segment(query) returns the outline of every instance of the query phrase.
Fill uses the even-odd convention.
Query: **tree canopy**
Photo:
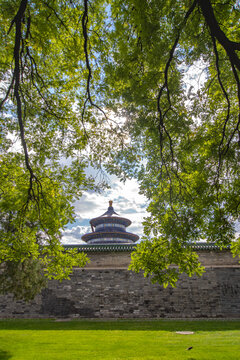
[[[116,174],[123,179],[127,176],[137,178],[142,192],[149,200],[149,216],[144,223],[144,240],[133,255],[131,269],[138,271],[143,268],[146,275],[153,274],[153,281],[174,285],[180,273],[201,274],[203,270],[191,246],[195,241],[204,240],[215,243],[222,248],[232,243],[234,254],[240,254],[240,242],[235,236],[235,225],[239,215],[240,193],[239,167],[240,133],[240,91],[239,70],[240,31],[239,26],[240,9],[238,1],[185,0],[181,1],[163,0],[49,0],[1,0],[0,29],[2,41],[0,59],[1,95],[0,166],[0,222],[0,257],[5,274],[5,290],[12,288],[23,266],[35,272],[41,287],[42,273],[61,279],[68,276],[73,265],[84,265],[86,259],[83,254],[63,253],[60,241],[60,231],[74,216],[72,202],[86,189],[96,190],[105,184],[96,185],[86,171],[88,164]],[[25,279],[22,279],[22,289],[27,288]],[[193,86],[192,79],[200,86]]]

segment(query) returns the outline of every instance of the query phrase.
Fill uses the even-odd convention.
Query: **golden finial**
[[[109,207],[112,207],[113,201],[111,199],[109,202]]]

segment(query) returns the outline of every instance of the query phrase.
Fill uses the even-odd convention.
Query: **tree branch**
[[[213,35],[211,35],[212,37],[213,46],[216,59],[216,63],[217,75],[218,81],[222,90],[224,96],[227,102],[227,112],[222,132],[222,137],[219,146],[218,150],[219,154],[218,164],[217,175],[217,184],[220,176],[220,172],[222,163],[222,157],[223,153],[222,148],[221,150],[226,134],[226,129],[228,121],[229,121],[231,104],[230,103],[229,97],[223,85],[221,78],[221,74],[219,66],[219,58],[216,43],[215,39]]]
[[[240,60],[238,56],[235,51],[240,49],[240,43],[229,40],[227,36],[225,34],[221,29],[217,20],[216,19],[212,6],[211,1],[209,0],[197,0],[202,11],[202,13],[210,30],[212,36],[217,39],[220,44],[222,45],[230,59],[231,63],[233,63],[237,68],[240,72]]]
[[[86,108],[86,106],[88,102],[94,107],[100,111],[104,116],[107,120],[107,116],[105,112],[98,106],[92,101],[91,93],[90,89],[90,85],[92,77],[92,71],[89,59],[88,46],[88,4],[89,0],[84,0],[84,10],[82,18],[82,28],[84,39],[84,50],[86,65],[88,71],[87,84],[87,90],[86,88],[87,97],[84,103],[83,109],[82,112],[82,122],[84,125],[84,116]]]
[[[162,158],[163,150],[163,136],[164,132],[165,132],[169,140],[172,159],[172,161],[174,160],[173,151],[172,140],[164,124],[164,118],[166,114],[171,108],[171,102],[169,90],[168,85],[168,73],[170,65],[173,59],[174,53],[179,41],[181,33],[183,29],[186,24],[188,19],[194,10],[197,4],[197,0],[194,0],[193,4],[191,6],[187,12],[184,17],[184,19],[178,31],[178,33],[174,43],[170,51],[169,56],[164,72],[164,82],[159,91],[157,99],[157,107],[159,115],[159,124],[160,144],[160,148],[161,156]],[[161,107],[161,98],[165,89],[167,90],[167,95],[169,106],[169,108],[165,111],[164,115]]]
[[[40,182],[35,175],[30,164],[28,149],[27,144],[25,138],[25,130],[24,125],[22,105],[21,92],[21,88],[20,84],[23,79],[23,69],[22,58],[24,51],[24,43],[22,33],[22,23],[25,16],[28,0],[22,0],[19,7],[18,11],[11,24],[9,31],[10,32],[15,23],[15,33],[14,56],[14,69],[11,83],[9,87],[6,95],[1,105],[6,101],[12,87],[13,88],[17,106],[17,117],[19,126],[21,142],[23,148],[26,167],[30,174],[29,183],[28,193],[28,197],[25,205],[23,210],[27,208],[29,201],[33,198],[36,202],[39,209],[39,194],[42,193],[41,186]],[[26,36],[29,36],[30,28],[30,17],[27,24],[27,31]],[[33,185],[34,181],[36,182],[38,191],[36,196]]]
[[[30,165],[27,147],[25,139],[25,134],[22,116],[22,107],[20,93],[19,93],[21,77],[20,58],[21,47],[22,33],[22,21],[24,17],[25,11],[27,6],[28,0],[22,0],[17,14],[14,19],[15,26],[16,28],[15,35],[14,58],[14,66],[15,64],[14,73],[14,95],[16,99],[17,103],[17,114],[20,131],[20,135],[23,148],[25,157],[25,162],[26,166],[30,173],[32,178],[33,172]]]

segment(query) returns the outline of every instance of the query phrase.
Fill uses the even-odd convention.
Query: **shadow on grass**
[[[225,320],[161,320],[95,320],[79,320],[67,321],[64,318],[63,321],[47,320],[12,320],[0,320],[0,330],[55,330],[107,330],[152,331],[195,331],[193,332],[202,331],[219,331],[240,330],[240,320],[233,320],[229,321]],[[4,358],[0,356],[0,360]]]
[[[0,360],[7,360],[12,358],[12,355],[8,352],[0,349]]]

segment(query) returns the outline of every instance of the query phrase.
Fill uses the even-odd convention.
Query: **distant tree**
[[[235,237],[234,225],[239,216],[240,190],[239,170],[240,115],[239,5],[237,1],[185,0],[181,1],[161,0],[108,0],[52,0],[48,1],[2,0],[0,27],[2,41],[0,57],[1,98],[0,163],[0,207],[1,211],[0,244],[0,259],[10,277],[9,263],[13,262],[16,269],[22,269],[18,261],[29,263],[36,260],[49,277],[63,278],[69,275],[72,265],[84,265],[86,258],[81,254],[63,253],[60,243],[60,231],[73,217],[72,201],[80,196],[82,191],[95,188],[94,179],[87,177],[85,169],[88,164],[99,167],[103,164],[107,170],[122,177],[135,176],[140,182],[141,191],[149,200],[149,216],[145,221],[145,240],[134,254],[131,268],[137,271],[141,269],[161,283],[174,285],[180,273],[201,274],[203,270],[189,244],[202,239],[213,242],[223,247],[231,243]],[[198,89],[186,88],[186,80],[193,65],[202,67],[201,84]],[[236,254],[240,252],[240,242],[235,240],[233,248]],[[126,116],[126,121],[123,126],[116,120],[118,116]],[[177,266],[170,269],[170,263]]]

